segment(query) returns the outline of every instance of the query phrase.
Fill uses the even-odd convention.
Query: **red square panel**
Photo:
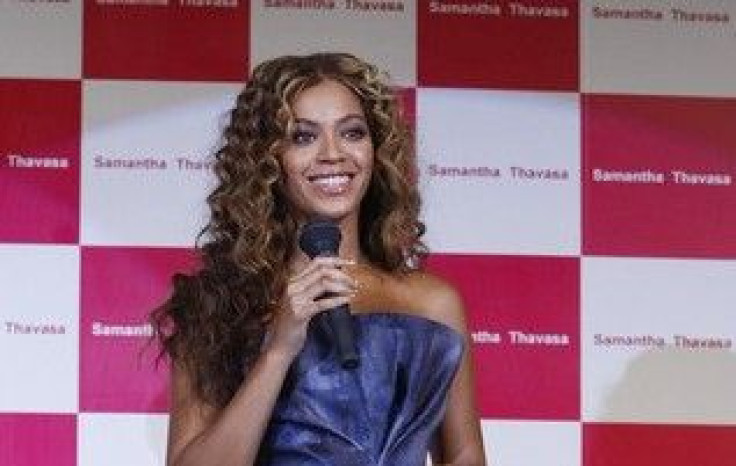
[[[640,256],[688,257],[736,257],[736,133],[733,126],[736,119],[736,100],[695,98],[609,95],[586,95],[583,99],[583,248],[585,254]]]
[[[77,466],[77,421],[75,415],[33,414],[0,414],[0,464],[16,466],[32,466],[45,465],[66,466]]]
[[[736,427],[730,426],[643,425],[621,424],[586,424],[583,428],[583,466],[650,466],[655,465],[678,466],[732,466],[736,457]]]
[[[479,409],[482,417],[513,419],[558,420],[578,420],[580,411],[579,317],[579,262],[578,258],[493,256],[433,255],[428,262],[429,268],[456,285],[466,302],[468,314],[468,322],[474,343],[473,352]]]
[[[578,0],[561,0],[554,2],[544,0],[477,2],[447,0],[440,2],[421,1],[418,10],[418,83],[423,86],[518,89],[578,90],[579,62],[579,35]]]
[[[249,46],[248,2],[241,0],[227,0],[219,2],[184,1],[178,2],[165,2],[161,5],[115,2],[111,5],[104,2],[84,2],[83,75],[88,78],[155,79],[215,81],[238,81],[244,79],[248,70],[247,61]],[[215,6],[205,6],[208,2]]]
[[[0,242],[77,243],[79,234],[79,202],[81,85],[79,81],[23,80],[0,80],[0,189],[0,210],[2,217],[0,224]]]
[[[81,273],[82,277],[80,343],[80,410],[88,412],[165,412],[168,407],[168,372],[163,359],[158,369],[154,361],[158,354],[158,345],[150,341],[151,329],[147,323],[148,313],[169,296],[171,275],[176,272],[191,272],[196,262],[192,251],[185,249],[103,248],[83,247]]]

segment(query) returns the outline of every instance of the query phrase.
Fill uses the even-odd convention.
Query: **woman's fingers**
[[[324,256],[325,257],[320,256],[311,260],[306,267],[292,276],[291,281],[298,281],[320,269],[336,269],[338,270],[345,266],[354,264],[354,261],[343,259],[338,257]]]
[[[353,291],[357,288],[357,284],[353,278],[342,270],[334,267],[321,265],[305,273],[301,274],[291,280],[287,288],[287,293],[294,295],[304,293],[308,294],[312,300],[326,293],[349,293]]]
[[[315,301],[316,306],[317,310],[316,310],[315,314],[349,303],[351,296],[335,296],[333,297],[323,298]]]
[[[294,275],[287,286],[286,294],[288,310],[297,320],[308,321],[316,314],[326,309],[348,303],[357,290],[357,285],[354,279],[340,268],[350,262],[343,259],[332,257],[318,257],[313,260],[302,270]]]
[[[341,277],[324,276],[312,282],[303,289],[300,293],[307,299],[318,299],[323,297],[326,295],[350,295],[356,292],[356,287],[351,281],[346,280]]]
[[[326,292],[338,292],[355,290],[357,285],[354,279],[345,273],[339,270],[334,269],[332,270],[319,270],[300,279],[300,280],[290,282],[287,286],[287,293],[295,294],[306,293],[311,293],[313,298],[318,296]]]
[[[295,306],[292,310],[296,318],[302,321],[307,322],[313,318],[316,315],[324,311],[349,303],[352,295],[349,294],[345,295],[334,295],[313,300],[300,306]]]

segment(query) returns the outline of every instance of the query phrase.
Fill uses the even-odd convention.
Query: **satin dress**
[[[459,365],[464,349],[464,339],[458,332],[439,322],[411,315],[385,312],[356,315],[352,317],[360,363],[356,369],[342,369],[325,331],[317,325],[310,326],[304,347],[292,365],[276,404],[259,453],[257,465],[352,466],[380,465],[421,466],[426,464],[427,454],[444,413],[448,390]]]

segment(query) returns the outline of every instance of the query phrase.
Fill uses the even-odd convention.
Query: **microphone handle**
[[[345,369],[353,369],[357,367],[359,363],[359,357],[357,353],[354,338],[354,334],[350,312],[347,303],[325,311],[325,317],[330,328],[331,328],[334,341],[341,366]]]

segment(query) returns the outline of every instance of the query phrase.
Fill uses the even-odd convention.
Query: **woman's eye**
[[[297,145],[304,145],[310,143],[316,139],[316,135],[312,132],[301,130],[297,130],[292,133],[291,138],[291,142]]]
[[[354,141],[358,141],[362,139],[367,136],[367,129],[363,127],[356,127],[354,128],[349,128],[343,132],[343,137],[349,140]]]

